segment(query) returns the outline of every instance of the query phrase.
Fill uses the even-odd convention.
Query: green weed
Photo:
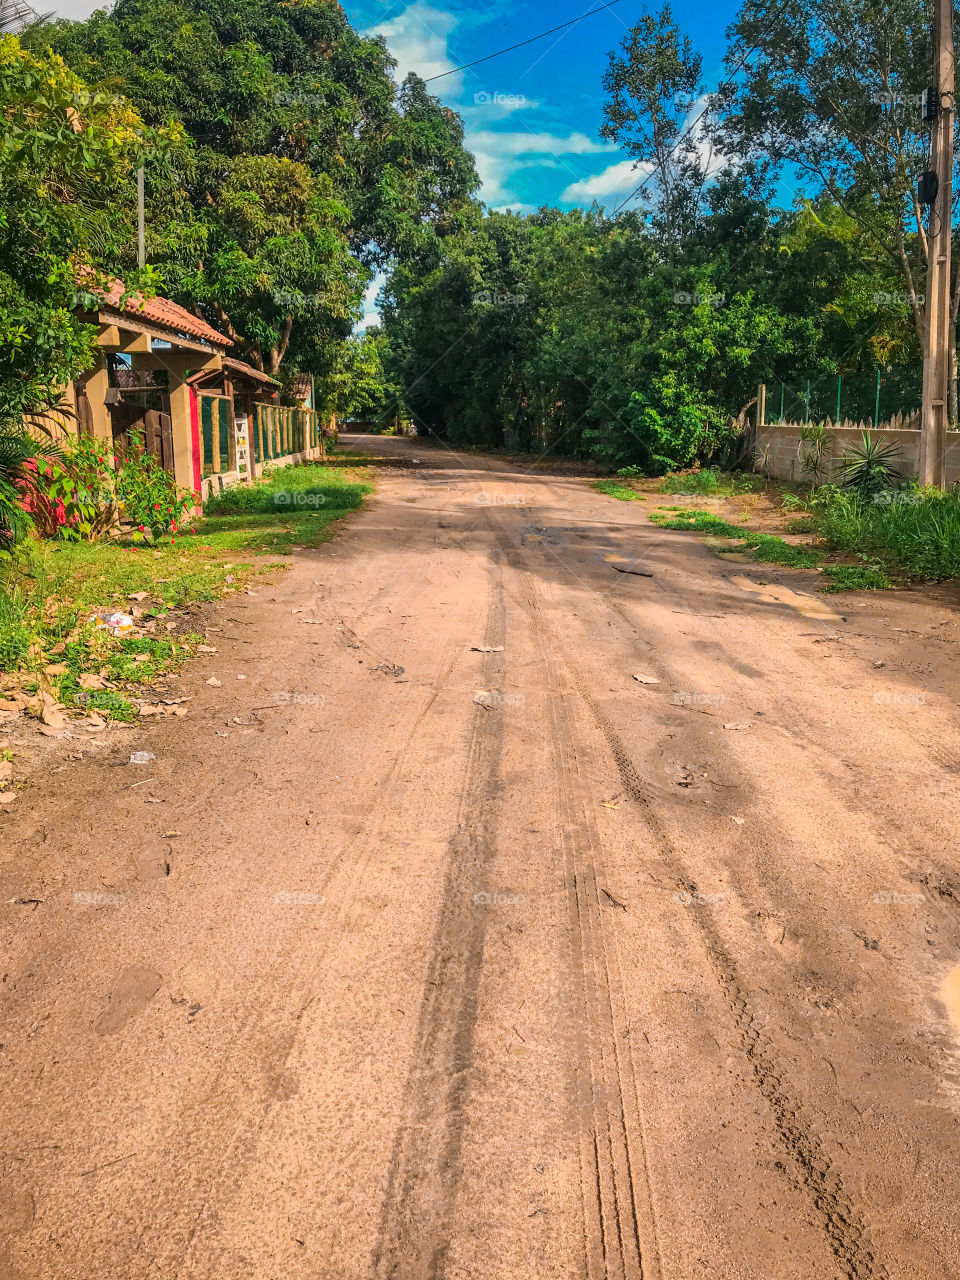
[[[622,501],[644,501],[646,497],[627,485],[620,484],[610,479],[601,479],[594,482],[593,486],[597,491]]]
[[[875,567],[859,565],[833,565],[824,569],[824,573],[831,581],[821,589],[825,593],[834,593],[852,590],[889,590],[895,585],[886,573]]]

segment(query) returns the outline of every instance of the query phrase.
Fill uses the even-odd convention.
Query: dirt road
[[[696,539],[650,526],[641,503],[616,503],[578,480],[397,441],[368,441],[382,455],[377,494],[330,545],[297,555],[292,572],[211,611],[211,654],[182,675],[192,717],[118,734],[109,753],[52,763],[2,819],[0,1278],[10,1280],[956,1280],[960,1273],[960,1032],[947,1007],[960,947],[958,612],[948,592],[821,597],[814,576],[721,561]],[[126,764],[132,748],[156,753],[149,767]]]

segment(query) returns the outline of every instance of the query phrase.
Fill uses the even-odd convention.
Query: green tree
[[[924,342],[924,302],[927,238],[916,190],[916,176],[926,167],[929,142],[920,114],[920,96],[930,77],[929,11],[923,0],[893,0],[881,6],[869,0],[848,0],[827,4],[822,0],[788,0],[776,5],[747,0],[731,30],[728,63],[732,71],[749,61],[749,75],[737,76],[716,102],[722,145],[778,173],[791,169],[842,216],[819,241],[823,250],[830,239],[858,252],[860,274],[900,277],[895,291],[902,295],[919,344]],[[889,331],[891,317],[882,302],[874,308],[878,334]],[[954,285],[953,318],[960,300],[960,288]],[[855,297],[848,295],[847,313],[857,310]]]
[[[66,383],[92,363],[96,330],[76,314],[78,280],[94,285],[99,271],[116,263],[136,230],[131,226],[132,184],[136,165],[147,156],[162,155],[177,135],[150,130],[125,100],[92,91],[53,54],[26,51],[15,36],[0,36],[0,111],[5,123],[0,139],[0,420],[16,421],[55,402]]]
[[[602,85],[607,94],[601,136],[622,146],[634,159],[639,173],[648,175],[648,198],[654,208],[654,226],[671,249],[697,219],[709,157],[701,153],[706,143],[702,125],[690,126],[691,115],[700,109],[702,59],[676,25],[669,2],[657,13],[645,12],[610,57]]]
[[[359,36],[338,4],[320,0],[120,0],[111,13],[99,12],[85,23],[58,23],[33,37],[51,39],[70,65],[97,83],[122,89],[152,123],[177,120],[191,141],[172,180],[148,175],[148,259],[159,267],[172,294],[229,333],[252,362],[274,373],[284,362],[324,379],[332,375],[339,345],[351,334],[372,264],[426,249],[477,184],[471,158],[462,149],[462,125],[412,78],[397,93],[390,74],[393,63],[383,41]]]

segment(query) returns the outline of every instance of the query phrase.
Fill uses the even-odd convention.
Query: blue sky
[[[642,178],[622,151],[599,140],[603,95],[601,80],[609,51],[616,47],[644,10],[640,0],[620,0],[617,4],[545,39],[481,65],[434,82],[429,88],[465,118],[468,146],[475,155],[483,185],[481,196],[491,208],[534,209],[545,203],[566,208],[598,201],[610,208],[628,195]],[[360,30],[382,32],[398,62],[398,79],[410,69],[426,77],[446,71],[598,8],[605,0],[559,0],[555,5],[528,0],[491,0],[482,6],[457,0],[360,0],[344,5],[351,20]],[[736,0],[719,0],[711,6],[679,0],[673,5],[676,20],[703,56],[705,84],[713,88],[723,77],[724,31],[738,10]]]

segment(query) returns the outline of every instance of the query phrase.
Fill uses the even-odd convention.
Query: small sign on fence
[[[234,420],[235,434],[235,451],[237,472],[240,477],[251,478],[248,420],[247,415],[237,415]]]

